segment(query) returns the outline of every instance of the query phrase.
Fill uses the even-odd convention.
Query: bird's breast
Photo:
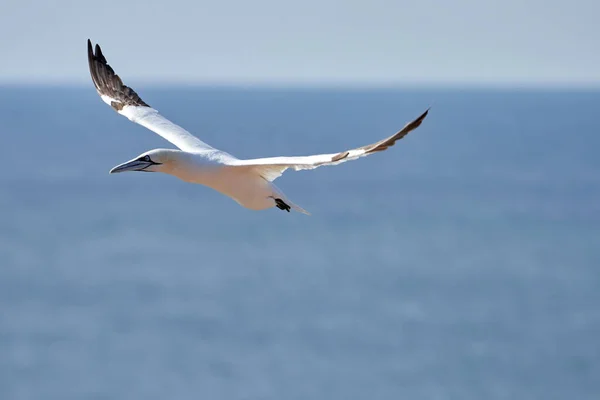
[[[207,167],[188,169],[181,169],[172,174],[187,182],[204,185],[213,189],[233,199],[242,205],[251,208],[261,209],[272,205],[268,198],[271,194],[270,184],[261,177],[245,167],[229,166],[207,166]]]

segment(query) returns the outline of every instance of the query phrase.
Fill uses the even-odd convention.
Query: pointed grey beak
[[[110,174],[117,173],[132,171],[142,171],[155,163],[151,162],[136,160],[132,160],[116,166],[109,171]]]

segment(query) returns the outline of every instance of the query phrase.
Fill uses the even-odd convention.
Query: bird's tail
[[[311,215],[310,213],[299,206],[293,203],[288,200],[288,203],[292,209],[296,211],[310,216]]]

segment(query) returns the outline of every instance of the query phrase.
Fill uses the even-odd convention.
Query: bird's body
[[[187,182],[207,186],[231,198],[246,208],[254,210],[263,210],[277,205],[276,199],[290,206],[297,207],[298,212],[302,210],[286,198],[284,194],[272,183],[268,181],[250,167],[230,165],[219,161],[209,159],[200,154],[187,153],[182,155],[184,160],[181,166],[164,171]]]
[[[184,129],[165,118],[143,101],[135,91],[124,85],[119,77],[108,64],[98,44],[93,52],[92,43],[88,39],[88,57],[90,72],[95,86],[102,100],[128,119],[153,131],[172,143],[180,149],[156,149],[146,152],[135,158],[112,169],[111,173],[130,171],[161,172],[172,175],[186,182],[207,186],[233,199],[244,207],[254,210],[261,210],[275,207],[287,211],[293,210],[307,214],[307,212],[289,200],[273,183],[286,169],[291,168],[297,170],[312,169],[325,165],[334,165],[387,149],[409,132],[419,126],[427,114],[428,110],[394,135],[370,145],[336,153],[309,156],[279,157],[243,160],[208,145]]]
[[[293,208],[301,212],[307,212],[294,204],[273,184],[256,172],[253,166],[239,165],[232,165],[233,161],[226,156],[218,152],[187,152],[171,149],[157,149],[145,153],[138,157],[123,164],[128,165],[135,162],[141,157],[149,156],[151,160],[160,160],[161,172],[174,176],[188,183],[200,184],[211,188],[222,194],[231,198],[244,207],[254,210],[263,210],[277,205],[277,199]],[[116,166],[111,172],[119,172],[120,166]]]

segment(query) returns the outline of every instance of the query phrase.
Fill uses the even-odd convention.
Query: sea
[[[392,134],[431,106],[423,125],[386,151],[355,161],[308,171],[287,171],[275,184],[312,216],[278,210],[251,211],[213,190],[161,174],[107,174],[112,167],[150,149],[174,147],[160,137],[119,115],[103,103],[91,85],[76,87],[0,86],[0,400],[141,399],[338,400],[496,400],[600,399],[600,90],[413,88],[408,89],[211,87],[136,87],[144,101],[209,144],[241,158],[330,153],[371,143]]]

